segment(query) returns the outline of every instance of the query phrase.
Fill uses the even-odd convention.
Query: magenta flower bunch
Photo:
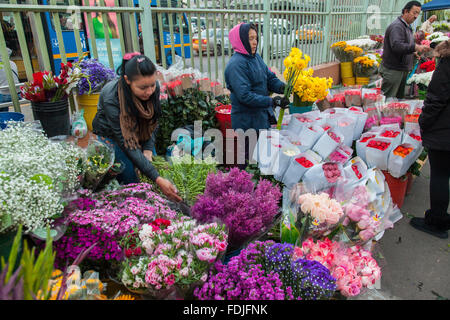
[[[272,241],[260,242],[258,241],[250,244],[247,248],[242,250],[239,256],[233,257],[227,265],[220,263],[216,263],[210,273],[207,282],[194,290],[194,297],[200,300],[284,300],[293,298],[291,289],[283,290],[283,285],[279,275],[276,271],[266,272],[263,267],[263,261],[265,249],[275,243]]]
[[[192,216],[200,222],[207,222],[220,221],[228,227],[229,233],[229,243],[231,247],[236,248],[270,227],[278,211],[278,204],[281,197],[281,193],[278,186],[273,186],[270,181],[261,179],[256,187],[252,180],[252,174],[242,171],[237,168],[233,168],[227,173],[218,172],[217,174],[209,174],[206,181],[205,193],[199,196],[197,201],[192,208]]]
[[[165,200],[158,194],[153,192],[151,184],[131,184],[114,191],[108,191],[97,194],[86,194],[81,198],[74,200],[72,205],[75,209],[69,212],[65,220],[68,228],[64,236],[54,243],[58,264],[65,264],[68,260],[72,261],[81,251],[95,243],[98,243],[86,258],[94,260],[119,261],[123,259],[123,252],[119,242],[128,232],[139,225],[151,222],[158,218],[171,219],[176,217],[177,213],[168,207]]]

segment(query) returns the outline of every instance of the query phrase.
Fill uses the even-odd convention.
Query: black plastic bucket
[[[40,121],[42,125],[44,131],[49,138],[54,136],[65,135],[70,135],[70,117],[68,101],[67,99],[54,102],[38,102],[40,103],[32,102],[32,108],[34,119]]]

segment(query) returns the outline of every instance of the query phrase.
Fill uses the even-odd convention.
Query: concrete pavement
[[[423,217],[424,213],[429,207],[429,180],[430,172],[429,161],[424,166],[420,177],[416,178],[410,193],[406,198],[402,208],[403,218],[395,224],[394,228],[386,231],[384,235],[374,248],[374,256],[382,269],[381,290],[394,298],[410,300],[425,300],[450,299],[450,239],[440,239],[415,229],[408,224],[412,216]]]

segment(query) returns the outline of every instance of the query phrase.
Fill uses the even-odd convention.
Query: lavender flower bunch
[[[101,63],[95,59],[84,59],[80,64],[81,69],[83,74],[87,75],[87,77],[80,80],[78,84],[78,91],[79,95],[87,94],[96,93],[100,92],[104,85],[115,78],[115,73],[113,69],[108,68]]]
[[[200,300],[279,300],[292,299],[291,289],[284,289],[279,275],[274,272],[267,273],[260,262],[264,255],[264,251],[267,245],[273,244],[272,240],[267,242],[256,242],[249,245],[246,249],[242,250],[239,256],[233,257],[227,265],[216,263],[213,269],[210,273],[208,280],[202,286],[195,289],[194,296]]]
[[[298,299],[307,300],[321,300],[331,298],[336,290],[336,279],[332,277],[329,270],[324,266],[318,262],[314,261],[299,259],[292,261],[294,246],[290,244],[276,244],[266,249],[265,255],[265,268],[267,272],[273,271],[279,274],[285,288],[289,288],[292,292],[293,296]]]
[[[257,187],[252,181],[252,175],[237,168],[233,168],[226,174],[219,172],[216,174],[209,174],[206,181],[206,186],[204,195],[199,196],[198,200],[192,208],[192,214],[194,218],[204,223],[219,220],[223,222],[229,229],[229,246],[233,248],[238,247],[269,227],[278,212],[278,203],[281,197],[281,193],[278,186],[273,186],[270,181],[261,179]]]

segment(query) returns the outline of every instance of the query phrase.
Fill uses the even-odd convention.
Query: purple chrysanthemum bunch
[[[211,222],[219,220],[225,224],[229,230],[229,243],[231,247],[238,247],[262,231],[268,228],[271,224],[278,211],[278,203],[281,197],[281,193],[278,186],[273,186],[270,181],[261,179],[256,187],[252,180],[252,175],[237,168],[233,168],[226,174],[219,171],[217,174],[209,174],[206,181],[206,186],[204,195],[199,196],[198,200],[192,208],[192,216],[201,222]]]
[[[68,226],[66,233],[59,240],[54,242],[57,263],[64,265],[68,260],[72,261],[83,250],[98,242],[87,258],[94,260],[115,260],[120,261],[123,257],[122,250],[118,244],[122,237],[132,229],[142,224],[149,223],[159,218],[166,219],[172,219],[176,217],[177,213],[168,207],[165,200],[158,194],[152,191],[150,184],[141,183],[127,185],[118,190],[89,195],[74,200],[72,204],[75,209],[67,214],[66,222]]]
[[[336,280],[331,275],[329,270],[318,262],[300,259],[293,260],[294,247],[289,244],[276,244],[272,241],[257,242],[251,244],[237,256],[232,258],[227,265],[216,263],[209,276],[208,281],[194,291],[195,297],[201,300],[315,300],[331,298],[336,289]]]
[[[239,256],[233,257],[227,265],[216,263],[213,269],[210,273],[208,280],[202,286],[195,289],[194,296],[200,300],[283,300],[293,298],[289,289],[285,290],[278,274],[274,272],[266,272],[261,264],[264,253],[265,247],[274,243],[271,240],[266,242],[256,242],[249,245],[246,249],[242,250]]]
[[[80,66],[83,74],[87,75],[88,79],[87,78],[83,78],[79,81],[78,86],[78,93],[81,95],[91,93],[96,93],[100,92],[104,85],[108,82],[112,80],[116,77],[114,70],[111,69],[105,66],[96,59],[85,59],[81,61]]]

